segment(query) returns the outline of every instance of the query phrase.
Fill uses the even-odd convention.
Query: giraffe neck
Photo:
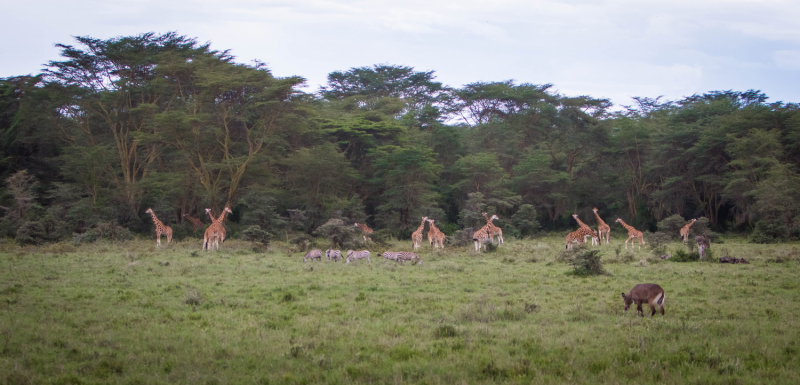
[[[162,226],[163,226],[162,222],[159,220],[153,212],[150,213],[150,214],[154,222],[154,223],[157,227]]]
[[[604,222],[596,211],[594,211],[595,217],[596,215],[597,220],[600,225],[606,225],[606,223]]]

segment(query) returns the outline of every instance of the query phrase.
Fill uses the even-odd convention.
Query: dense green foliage
[[[0,243],[0,384],[454,384],[651,384],[796,384],[800,379],[800,283],[800,255],[795,245],[758,245],[731,238],[714,247],[721,254],[747,258],[752,264],[738,265],[700,262],[678,263],[648,257],[647,251],[613,253],[623,240],[614,236],[611,245],[591,249],[602,255],[608,275],[582,277],[571,274],[572,267],[557,260],[563,252],[562,236],[527,240],[507,240],[495,253],[478,256],[467,247],[420,252],[425,264],[400,264],[373,257],[372,263],[301,262],[304,253],[288,243],[275,239],[265,252],[252,251],[252,243],[231,239],[219,253],[199,253],[196,241],[178,241],[158,250],[150,239],[120,242],[103,241],[76,247],[67,242],[37,246]],[[620,294],[643,282],[656,282],[666,290],[665,316],[637,317],[635,308],[624,313]],[[669,253],[685,248],[677,241],[666,246]],[[403,240],[386,247],[397,251],[409,243]],[[327,241],[318,238],[311,247],[325,249]]]
[[[52,61],[40,75],[0,79],[0,237],[16,238],[19,243],[42,243],[96,233],[92,238],[116,236],[121,228],[134,233],[152,232],[153,224],[143,212],[151,206],[163,222],[184,228],[183,213],[205,218],[203,209],[232,205],[231,235],[265,242],[283,233],[311,234],[337,213],[351,222],[365,222],[386,236],[408,238],[422,216],[432,217],[445,233],[481,225],[481,211],[496,213],[507,236],[525,237],[544,229],[573,229],[573,212],[594,226],[592,206],[610,223],[618,216],[642,230],[655,231],[657,223],[671,217],[680,219],[665,229],[670,235],[681,218],[705,218],[714,231],[747,232],[753,242],[768,243],[800,236],[800,111],[797,104],[770,103],[760,91],[715,91],[675,101],[635,97],[637,105],[613,109],[607,99],[557,94],[550,84],[517,84],[512,81],[478,82],[454,89],[435,81],[434,72],[384,64],[330,73],[327,85],[316,94],[303,92],[303,77],[276,78],[262,63],[236,64],[229,52],[219,52],[177,33],[147,34],[104,40],[77,36],[75,45],[59,44],[61,60]],[[176,228],[176,237],[190,234]]]

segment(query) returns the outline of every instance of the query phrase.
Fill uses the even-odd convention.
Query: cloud
[[[796,70],[800,70],[800,51],[796,50],[781,50],[773,52],[773,59],[777,67],[783,69]]]

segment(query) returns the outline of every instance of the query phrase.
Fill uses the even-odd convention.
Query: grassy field
[[[681,263],[653,259],[649,249],[627,253],[618,238],[601,248],[609,275],[588,277],[570,276],[571,267],[559,260],[563,247],[562,236],[531,240],[509,240],[495,252],[476,254],[467,247],[435,252],[423,248],[423,265],[384,263],[376,246],[371,263],[301,262],[302,255],[279,243],[257,253],[248,242],[227,241],[220,252],[201,253],[199,241],[176,242],[157,250],[153,239],[121,243],[65,244],[21,248],[11,243],[0,244],[0,384],[288,384],[413,383],[417,384],[544,383],[616,383],[725,384],[800,383],[800,252],[797,245],[755,245],[729,239],[711,246],[716,257],[727,254],[748,259],[751,265],[728,265],[703,262]],[[642,282],[658,283],[666,290],[666,316],[639,318],[634,310],[623,314],[621,293]],[[406,250],[410,242],[398,242],[392,249]],[[685,247],[677,242],[668,246],[672,250]]]

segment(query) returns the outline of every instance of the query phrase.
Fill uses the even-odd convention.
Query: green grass
[[[505,242],[496,252],[477,254],[469,248],[449,248],[444,252],[422,248],[423,265],[385,263],[376,247],[371,263],[301,262],[303,253],[289,251],[289,245],[277,244],[257,253],[248,242],[228,241],[219,252],[200,252],[200,240],[175,243],[156,250],[154,239],[75,246],[64,244],[22,248],[9,243],[0,244],[0,384],[277,384],[426,383],[430,384],[531,383],[618,383],[723,384],[800,383],[800,252],[797,245],[753,245],[734,240],[711,245],[715,256],[729,255],[749,259],[751,265],[732,265],[701,262],[678,263],[653,259],[648,249],[632,252],[619,249],[620,239],[600,248],[608,275],[580,277],[569,274],[572,268],[560,260],[564,239],[555,236],[543,239]],[[666,317],[641,318],[633,310],[624,315],[621,294],[641,282],[659,283],[667,292]],[[668,253],[684,247],[677,242],[668,246]],[[409,242],[398,242],[391,249],[403,250]]]

